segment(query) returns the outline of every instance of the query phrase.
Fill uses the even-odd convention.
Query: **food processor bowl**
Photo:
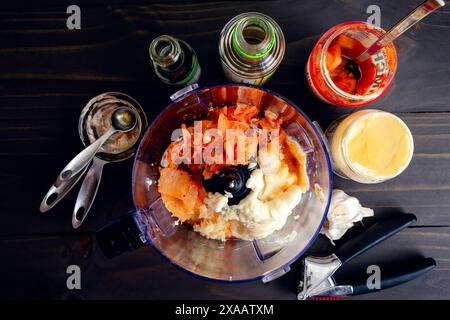
[[[153,122],[143,137],[135,159],[132,178],[132,188],[137,220],[148,242],[161,254],[175,265],[198,276],[219,281],[236,282],[260,279],[264,282],[271,281],[290,270],[290,265],[308,249],[320,231],[329,208],[332,186],[332,173],[328,154],[320,132],[302,111],[287,99],[266,89],[242,84],[226,84],[198,89],[196,85],[187,87],[171,97],[172,101]],[[172,132],[184,123],[189,124],[196,120],[205,119],[208,108],[221,107],[241,103],[258,106],[263,110],[271,106],[278,106],[283,120],[283,129],[298,142],[307,155],[307,172],[309,179],[309,188],[303,195],[301,201],[295,208],[282,229],[261,240],[250,241],[235,239],[223,241],[208,239],[196,232],[188,224],[179,224],[165,207],[157,188],[160,162],[171,139]]]

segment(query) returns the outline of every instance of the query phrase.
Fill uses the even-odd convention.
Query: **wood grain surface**
[[[304,67],[310,51],[320,35],[330,27],[344,21],[367,19],[366,8],[373,3],[381,6],[381,25],[387,29],[421,1],[391,1],[324,0],[286,1],[168,2],[140,1],[81,1],[82,30],[67,30],[66,25],[66,1],[46,0],[37,4],[18,1],[0,5],[0,218],[0,298],[117,299],[295,299],[295,287],[299,279],[298,266],[285,276],[267,285],[256,282],[241,284],[219,284],[193,278],[170,265],[148,246],[109,261],[101,256],[92,237],[95,231],[132,208],[130,188],[131,161],[106,165],[97,200],[82,228],[76,231],[72,229],[71,218],[76,192],[72,192],[48,214],[39,214],[39,203],[61,169],[82,147],[77,131],[77,123],[81,108],[91,97],[106,91],[123,91],[140,102],[150,120],[168,103],[168,96],[177,89],[162,84],[152,73],[147,52],[150,41],[159,34],[169,34],[182,38],[191,44],[198,54],[202,70],[200,86],[224,82],[217,49],[220,30],[229,19],[242,12],[257,11],[268,14],[278,22],[284,31],[287,43],[285,59],[267,87],[291,99],[324,128],[333,120],[350,110],[325,105],[312,97],[304,83]],[[414,135],[415,153],[411,164],[403,174],[392,180],[378,185],[364,185],[335,177],[335,186],[359,198],[365,206],[373,207],[378,216],[392,212],[414,212],[418,218],[417,224],[360,257],[351,266],[360,268],[381,260],[388,262],[401,256],[420,255],[435,257],[438,267],[426,276],[395,288],[356,298],[373,299],[450,299],[450,72],[450,5],[426,18],[396,42],[399,56],[399,65],[394,84],[385,96],[369,107],[394,112],[407,123]],[[83,290],[69,292],[66,287],[66,266],[79,263],[83,270]],[[319,238],[317,247],[326,240]]]

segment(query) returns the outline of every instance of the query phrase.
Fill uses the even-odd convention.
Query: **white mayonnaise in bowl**
[[[332,187],[332,174],[330,162],[322,137],[312,122],[300,109],[287,99],[266,89],[240,84],[228,84],[198,89],[196,85],[185,88],[171,97],[172,102],[164,109],[147,130],[141,141],[135,160],[132,178],[132,190],[136,212],[134,217],[145,240],[173,264],[195,275],[214,280],[234,282],[262,279],[263,283],[270,281],[289,271],[289,266],[307,250],[320,232],[329,207]],[[270,232],[259,228],[255,233],[247,234],[224,241],[205,236],[186,223],[182,223],[172,215],[166,206],[158,187],[161,171],[161,162],[171,141],[172,133],[183,124],[205,119],[206,114],[213,109],[237,104],[256,106],[263,115],[266,110],[274,108],[279,111],[278,116],[283,118],[282,127],[303,151],[305,156],[305,173],[308,178],[308,184],[295,206],[277,226],[268,226]],[[266,209],[266,214],[287,213],[280,207]],[[258,188],[258,178],[256,173],[249,185]],[[281,200],[276,206],[282,206],[287,203]]]

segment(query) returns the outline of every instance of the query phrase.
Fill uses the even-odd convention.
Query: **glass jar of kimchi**
[[[369,104],[381,97],[387,90],[391,84],[397,68],[397,54],[394,44],[390,43],[364,61],[359,63],[354,62],[359,55],[385,34],[384,30],[362,21],[352,21],[343,23],[333,27],[323,34],[314,47],[309,57],[305,71],[308,84],[312,92],[320,99],[329,104],[346,107],[357,107]]]

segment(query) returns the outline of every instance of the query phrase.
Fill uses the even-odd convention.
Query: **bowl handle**
[[[109,258],[113,258],[120,255],[125,252],[134,250],[144,245],[147,241],[143,230],[140,225],[136,212],[130,212],[117,220],[105,226],[96,233],[96,239],[100,249],[105,256]]]
[[[324,132],[321,127],[317,121],[313,121],[313,124],[321,138],[322,138],[324,145],[325,148],[327,153],[330,154],[329,148],[330,148],[328,140]]]
[[[170,96],[170,100],[173,101],[174,101],[190,92],[195,90],[199,87],[197,83],[193,83],[195,84],[191,84],[179,90]]]

